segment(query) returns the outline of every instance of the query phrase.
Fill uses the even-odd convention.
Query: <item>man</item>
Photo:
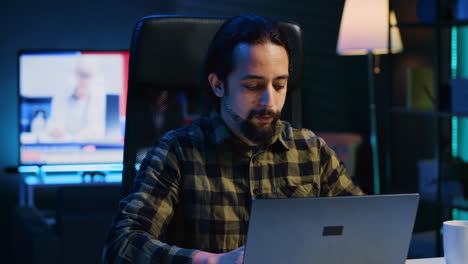
[[[68,85],[54,96],[52,101],[51,116],[47,124],[49,132],[49,141],[86,141],[100,139],[105,136],[105,125],[106,97],[104,81],[103,81],[98,61],[91,55],[77,55],[76,67]]]
[[[230,19],[223,25],[214,38],[208,52],[206,69],[209,85],[219,102],[219,108],[208,116],[163,136],[149,152],[142,165],[131,194],[123,200],[120,211],[114,221],[104,253],[105,260],[118,263],[137,262],[168,263],[242,263],[250,212],[251,199],[348,195],[361,195],[362,191],[354,185],[331,149],[310,131],[294,129],[286,122],[278,120],[286,98],[289,71],[289,53],[287,40],[275,23],[268,19],[256,16],[243,16]]]

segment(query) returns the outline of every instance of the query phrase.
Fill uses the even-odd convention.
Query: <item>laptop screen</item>
[[[419,194],[398,194],[394,195],[380,195],[276,199],[261,199],[253,200],[247,238],[244,264],[263,263],[275,264],[290,263],[310,263],[333,264],[351,263],[368,264],[387,264],[404,263],[407,255],[419,199]]]

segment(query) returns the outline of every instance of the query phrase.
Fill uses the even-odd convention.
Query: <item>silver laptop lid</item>
[[[393,264],[404,263],[406,259],[415,218],[419,199],[419,194],[399,194],[395,195],[356,196],[317,198],[265,199],[253,200],[244,260],[244,264],[256,264],[261,263],[278,264],[291,263],[306,264],[310,263],[331,264],[341,264],[345,263],[356,264]]]

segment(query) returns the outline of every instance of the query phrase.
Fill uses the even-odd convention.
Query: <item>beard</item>
[[[276,133],[276,125],[279,120],[281,116],[281,112],[268,109],[264,108],[256,109],[250,111],[246,119],[244,119],[234,112],[229,105],[225,99],[222,103],[226,112],[231,118],[234,121],[238,123],[240,130],[241,134],[246,138],[251,141],[257,144],[264,145],[270,143],[272,138]],[[263,116],[268,115],[272,117],[271,123],[266,126],[260,126],[253,123],[252,119],[257,116]]]
[[[248,139],[253,142],[262,145],[270,143],[272,138],[276,133],[276,125],[281,116],[281,112],[279,111],[276,112],[268,109],[263,108],[256,110],[251,110],[248,115],[247,119],[241,121],[240,126],[241,133]],[[253,123],[252,119],[256,116],[263,116],[268,115],[272,117],[272,122],[265,126],[260,126]]]

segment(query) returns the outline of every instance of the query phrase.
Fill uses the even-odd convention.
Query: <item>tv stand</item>
[[[21,178],[19,186],[19,207],[28,207],[30,208],[35,207],[35,190],[41,188],[56,188],[70,186],[121,186],[122,172],[120,171],[76,171],[46,172],[42,171],[39,173],[20,173]]]

